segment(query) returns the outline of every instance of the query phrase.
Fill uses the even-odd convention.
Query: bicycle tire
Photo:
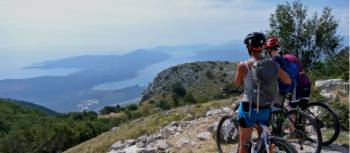
[[[314,118],[316,122],[319,126],[323,135],[325,135],[323,130],[322,129],[326,130],[330,130],[334,131],[332,135],[329,139],[325,139],[327,138],[323,136],[322,139],[323,140],[322,144],[324,145],[328,145],[333,143],[338,137],[340,133],[341,129],[338,115],[326,104],[322,102],[311,102],[306,104],[305,109],[304,111],[308,113]],[[322,116],[330,117],[332,121],[333,122],[326,122],[328,123],[322,122],[322,120],[320,114],[318,114],[312,111],[311,107],[321,107],[324,111],[323,113],[322,111]],[[329,125],[329,124],[333,124],[334,125]],[[321,109],[316,109],[319,110]]]
[[[310,115],[303,111],[295,109],[291,109],[293,110],[288,111],[286,115],[287,115],[288,122],[292,123],[293,127],[291,127],[288,123],[288,127],[282,129],[286,130],[295,128],[293,129],[295,130],[291,130],[291,134],[295,136],[297,136],[298,142],[301,141],[305,144],[305,140],[307,140],[314,144],[316,146],[311,146],[312,148],[316,147],[314,153],[320,153],[322,148],[322,134],[316,122]],[[312,128],[312,130],[316,132],[315,133],[316,138],[311,141],[304,135],[311,134],[311,132],[305,132],[307,128]],[[294,144],[294,146],[300,146],[300,144]],[[293,115],[296,117],[293,122]],[[309,126],[309,127],[306,126],[310,125]]]
[[[285,140],[284,139],[280,139],[273,137],[270,138],[270,143],[275,145],[275,148],[273,152],[277,152],[278,153],[278,152],[293,153],[298,153],[296,149],[290,144]],[[262,149],[263,150],[258,151],[258,153],[268,153],[268,152],[264,146]]]
[[[238,153],[239,141],[239,135],[237,139],[237,141],[229,139],[230,135],[225,138],[224,134],[225,130],[229,130],[230,133],[232,129],[227,129],[231,126],[227,126],[224,124],[233,124],[232,119],[233,121],[233,116],[225,116],[221,118],[217,127],[216,135],[216,139],[217,149],[219,153],[230,153],[234,152],[235,149],[237,153]],[[234,128],[238,128],[233,125],[232,127]],[[237,130],[239,129],[235,129],[233,130]],[[224,129],[225,127],[226,129]]]

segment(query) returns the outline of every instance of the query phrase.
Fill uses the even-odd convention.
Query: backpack
[[[252,67],[252,76],[255,83],[254,91],[252,95],[252,100],[256,102],[257,106],[262,105],[267,105],[273,102],[276,96],[276,93],[278,93],[277,83],[278,77],[278,64],[274,61],[270,59],[262,59],[264,60],[255,61]]]
[[[295,63],[291,62],[287,59],[283,57],[278,56],[273,58],[273,60],[277,62],[284,71],[289,75],[291,80],[291,84],[286,84],[279,80],[278,81],[279,92],[282,94],[290,93],[295,93],[295,91],[298,81],[298,65]],[[296,94],[292,94],[294,95]]]

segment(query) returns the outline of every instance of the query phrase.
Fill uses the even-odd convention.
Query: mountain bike
[[[300,109],[309,114],[313,117],[321,130],[322,135],[323,145],[328,145],[333,143],[338,137],[340,133],[341,129],[341,128],[338,115],[335,112],[327,103],[327,102],[318,101],[314,102],[310,102],[310,99],[307,97],[294,101],[290,101],[293,103],[297,102],[297,107],[300,107]],[[309,137],[307,138],[311,141],[313,141],[313,138]]]
[[[288,108],[284,106],[284,102],[285,96],[283,96],[281,105],[277,107],[272,107],[272,109],[278,110],[273,112],[275,113],[271,113],[270,120],[270,124],[272,128],[272,134],[277,136],[286,138],[294,147],[299,148],[298,152],[303,153],[311,152],[316,153],[320,153],[322,148],[322,134],[318,124],[312,116],[305,112],[299,107],[295,108]]]
[[[239,131],[237,117],[237,113],[234,113],[234,115],[228,115],[221,118],[218,125],[217,129],[216,138],[217,148],[219,153],[231,153],[236,152],[238,153],[239,149]],[[285,140],[284,139],[273,136],[267,126],[259,124],[258,126],[262,129],[262,133],[261,133],[259,138],[255,139],[252,139],[249,145],[251,152],[252,153],[282,152],[291,153],[297,153],[294,147]],[[223,90],[222,92],[226,93],[241,92],[238,90],[231,89],[227,90]]]

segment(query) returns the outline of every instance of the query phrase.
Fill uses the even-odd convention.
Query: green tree
[[[100,110],[100,114],[104,115],[114,112],[116,112],[116,107],[112,106],[105,106],[104,108]]]
[[[307,18],[307,8],[302,3],[298,1],[291,4],[287,2],[286,4],[277,6],[275,13],[271,15],[270,20],[270,26],[271,30],[267,32],[269,36],[276,36],[280,39],[282,52],[288,52],[292,53],[296,55],[301,59],[305,66],[306,70],[311,70],[314,64],[322,60],[326,56],[332,55],[337,52],[340,47],[341,37],[336,34],[338,24],[334,17],[331,13],[331,8],[325,7],[322,12],[322,16],[318,16],[316,11],[311,18]]]
[[[171,88],[174,93],[175,93],[180,97],[184,97],[186,93],[186,90],[180,82],[175,82],[177,83],[172,84]]]

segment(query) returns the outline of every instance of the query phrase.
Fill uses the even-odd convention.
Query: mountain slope
[[[27,108],[33,109],[40,112],[44,113],[48,115],[56,115],[60,114],[43,106],[38,105],[33,103],[22,101],[15,100],[11,99],[4,99],[0,98],[0,102],[7,102],[17,104],[21,106],[23,106]]]
[[[166,95],[171,95],[174,91],[174,86],[178,86],[183,87],[186,91],[191,93],[194,97],[200,101],[205,101],[211,99],[220,98],[220,88],[230,85],[233,79],[235,70],[235,63],[228,62],[222,61],[209,61],[205,62],[199,62],[187,63],[174,66],[164,70],[157,75],[153,81],[147,88],[144,92],[143,95],[142,101],[157,99]]]

